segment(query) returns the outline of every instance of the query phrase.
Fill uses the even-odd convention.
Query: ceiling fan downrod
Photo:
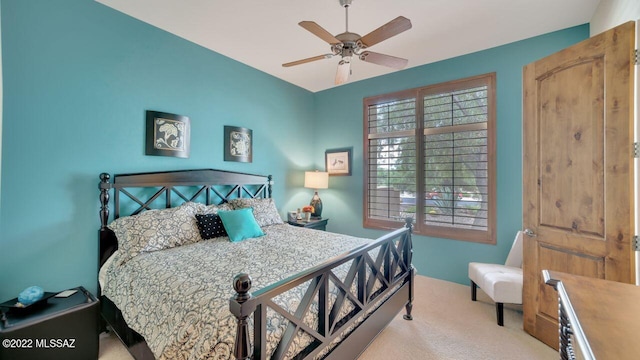
[[[348,9],[352,2],[352,0],[339,0],[341,6],[345,8],[345,23],[346,21],[345,28],[346,28],[345,32],[348,32]]]

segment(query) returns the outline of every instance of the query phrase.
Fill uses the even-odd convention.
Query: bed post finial
[[[273,182],[272,179],[272,175],[268,175],[268,198],[272,198],[272,186]]]
[[[253,311],[255,309],[248,309],[247,306],[242,305],[253,297],[249,291],[251,289],[252,281],[251,277],[245,273],[240,273],[235,276],[233,280],[233,285],[236,295],[231,299],[230,306],[230,310],[237,320],[237,326],[234,349],[234,355],[236,359],[241,360],[249,359],[250,357],[249,352],[251,347],[249,335],[249,330],[247,318]]]
[[[415,220],[411,217],[406,217],[405,220],[405,227],[410,229],[411,231],[413,227],[413,220]]]
[[[234,278],[233,285],[234,289],[237,293],[235,298],[238,302],[243,303],[251,297],[251,293],[249,291],[252,285],[252,279],[248,274],[244,273],[239,273]]]
[[[111,188],[111,184],[109,182],[111,176],[107,173],[101,173],[99,177],[101,181],[99,185],[100,193],[100,201],[101,205],[100,209],[101,229],[104,229],[107,225],[108,220],[109,216],[109,209],[108,205],[110,197],[109,194],[109,189]]]

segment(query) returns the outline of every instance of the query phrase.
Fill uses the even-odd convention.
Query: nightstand
[[[76,293],[67,297],[51,297],[35,308],[31,309],[0,308],[0,359],[75,359],[82,360],[98,358],[99,335],[98,331],[99,321],[99,302],[92,294],[82,287],[78,287]]]
[[[325,218],[323,219],[312,219],[308,221],[302,220],[292,221],[288,221],[289,224],[295,226],[302,227],[319,230],[326,231],[326,227],[329,219]]]

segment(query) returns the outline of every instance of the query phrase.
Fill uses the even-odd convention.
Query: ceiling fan
[[[345,32],[334,36],[316,23],[312,21],[301,21],[299,25],[331,45],[331,53],[324,54],[283,64],[283,68],[302,64],[318,60],[331,58],[334,56],[341,56],[335,79],[335,84],[338,85],[346,82],[351,72],[350,66],[353,55],[363,61],[372,63],[397,69],[403,69],[407,64],[409,60],[401,58],[369,51],[361,51],[409,29],[412,27],[410,20],[402,16],[396,18],[369,33],[362,37],[355,33],[349,32],[348,27],[348,9],[353,0],[339,0],[340,4],[345,8],[346,26]]]

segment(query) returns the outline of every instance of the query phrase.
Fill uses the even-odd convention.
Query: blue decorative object
[[[30,286],[21,292],[18,296],[18,302],[24,305],[30,305],[43,298],[44,292],[42,288],[38,286]]]
[[[229,237],[230,241],[235,242],[250,238],[264,236],[265,234],[260,227],[255,219],[252,208],[243,208],[243,209],[227,211],[218,211],[218,214]]]

